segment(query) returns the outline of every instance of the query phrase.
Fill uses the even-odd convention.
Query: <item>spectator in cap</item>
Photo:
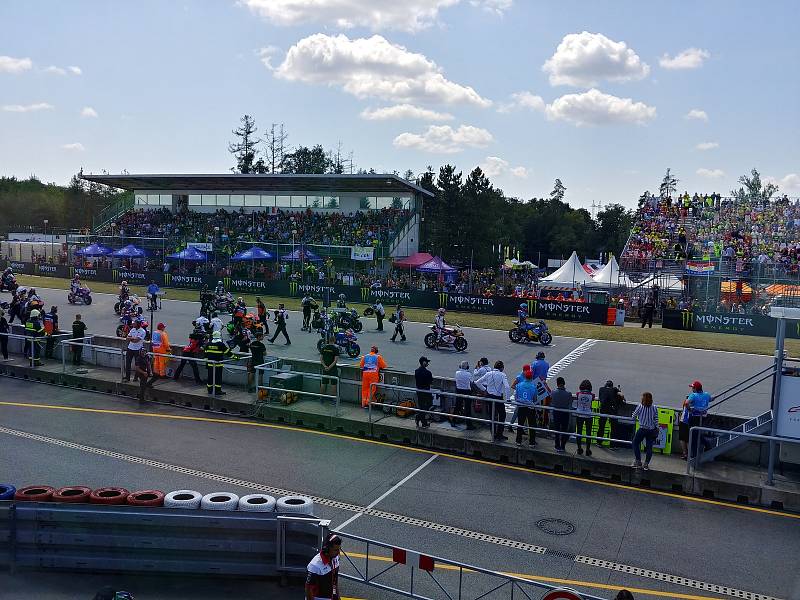
[[[472,394],[471,384],[473,377],[468,361],[462,361],[455,375],[456,394],[468,396]],[[471,399],[458,397],[455,399],[454,414],[460,414],[466,417],[466,429],[471,430],[476,429],[474,425],[469,419],[471,416]]]
[[[682,457],[685,461],[689,456],[689,448],[690,428],[698,426],[702,426],[703,417],[707,414],[708,408],[711,401],[711,395],[703,391],[703,387],[700,381],[696,380],[689,385],[691,392],[684,401],[679,426],[679,439],[682,451]]]
[[[519,422],[516,434],[516,444],[521,446],[524,426],[535,427],[534,406],[537,396],[536,384],[534,383],[533,372],[529,365],[525,365],[523,369],[523,378],[521,382],[515,384],[515,400],[517,405],[515,410],[518,414]],[[536,446],[535,429],[528,429],[529,446]]]
[[[432,404],[432,394],[428,391],[419,391],[422,390],[430,390],[433,379],[432,373],[427,368],[431,361],[426,357],[422,355],[419,359],[419,367],[415,371],[415,381],[417,392],[417,401],[419,410],[430,411]],[[429,428],[429,415],[424,412],[417,412],[415,415],[415,423],[418,427]]]

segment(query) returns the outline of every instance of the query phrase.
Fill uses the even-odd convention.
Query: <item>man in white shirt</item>
[[[223,324],[217,313],[213,313],[210,322],[211,331],[213,336],[213,332],[221,331],[223,327]]]
[[[136,319],[132,327],[129,331],[126,339],[128,343],[126,351],[125,364],[125,376],[122,381],[130,381],[131,367],[132,362],[138,354],[143,346],[146,335],[146,330],[141,326],[142,322],[141,319]]]
[[[505,408],[505,400],[507,400],[510,394],[510,386],[506,374],[503,372],[505,364],[501,361],[496,361],[493,369],[482,376],[474,383],[485,391],[492,404],[492,410],[494,426],[493,437],[495,441],[503,441],[508,440],[508,437],[503,435],[503,431],[505,424],[506,413]]]

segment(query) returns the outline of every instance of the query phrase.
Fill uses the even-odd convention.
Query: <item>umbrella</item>
[[[285,262],[299,262],[303,261],[316,262],[322,262],[321,258],[312,252],[302,248],[298,248],[292,252],[283,256],[281,260]]]
[[[167,258],[176,260],[193,261],[199,262],[208,260],[208,255],[192,246],[190,246],[179,252],[167,256]]]
[[[439,257],[435,257],[432,259],[417,267],[416,270],[425,273],[452,273],[457,272],[457,269],[447,264]]]
[[[132,244],[130,244],[112,253],[112,256],[118,258],[140,258],[145,257],[146,253],[144,249],[139,248]]]
[[[77,250],[75,254],[88,257],[97,256],[104,256],[112,253],[113,249],[107,246],[97,243],[93,243],[88,246],[84,248]]]
[[[251,261],[272,260],[274,259],[274,255],[257,246],[254,246],[250,248],[235,254],[229,259],[232,261]]]

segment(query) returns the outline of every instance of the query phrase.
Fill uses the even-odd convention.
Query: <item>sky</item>
[[[741,1],[515,0],[142,0],[134,2],[3,0],[0,11],[0,175],[64,183],[80,169],[96,173],[224,173],[234,164],[226,148],[242,114],[252,114],[262,134],[270,123],[285,123],[290,146],[317,144],[352,151],[356,166],[381,172],[418,172],[450,162],[466,174],[478,165],[505,194],[523,199],[547,195],[558,177],[567,185],[567,201],[576,208],[618,202],[632,207],[643,190],[655,191],[668,166],[678,178],[680,190],[728,193],[753,166],[791,196],[800,196],[800,39],[796,34],[800,5],[794,0],[757,3]]]

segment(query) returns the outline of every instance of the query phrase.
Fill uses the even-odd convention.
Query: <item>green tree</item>
[[[285,156],[282,172],[288,174],[324,174],[330,171],[330,159],[321,145],[318,144],[310,148],[306,146],[300,146],[293,152]]]
[[[597,224],[597,242],[596,249],[602,252],[608,252],[617,256],[621,254],[630,232],[634,219],[633,212],[618,204],[609,204],[598,212],[596,220]]]
[[[679,180],[671,173],[671,169],[667,168],[664,178],[663,178],[659,188],[660,194],[662,198],[672,197],[676,191]]]
[[[766,202],[779,192],[779,187],[773,183],[764,184],[757,169],[753,168],[749,176],[743,175],[737,179],[741,186],[738,190],[731,190],[731,194],[735,197],[741,200],[745,200]]]
[[[241,125],[232,132],[237,139],[233,142],[229,143],[228,150],[236,158],[236,165],[230,170],[243,174],[256,172],[254,168],[257,163],[257,145],[258,141],[256,137],[257,129],[254,118],[246,114],[240,119]],[[264,168],[264,161],[259,161],[258,166],[263,172]]]

